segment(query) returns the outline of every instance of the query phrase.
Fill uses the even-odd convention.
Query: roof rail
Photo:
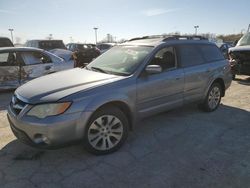
[[[196,35],[174,35],[172,36],[167,37],[162,41],[175,40],[209,40],[205,37]]]
[[[127,41],[141,40],[146,39],[162,38],[164,39],[161,41],[176,40],[209,40],[205,37],[196,35],[152,35],[150,36],[146,36],[133,38]]]

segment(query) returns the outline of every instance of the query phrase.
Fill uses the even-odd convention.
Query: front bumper
[[[21,116],[16,115],[12,110],[10,105],[8,109],[8,114],[7,114],[11,129],[17,138],[21,141],[27,144],[35,147],[44,148],[52,148],[59,147],[68,143],[82,139],[84,135],[85,127],[88,121],[88,120],[92,113],[90,112],[81,112],[66,114],[62,114],[57,116],[53,116],[42,119],[39,119],[35,117]]]

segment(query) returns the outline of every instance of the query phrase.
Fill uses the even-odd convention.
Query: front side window
[[[50,63],[52,62],[50,58],[47,56],[39,52],[22,52],[21,55],[25,63],[25,65],[31,65],[45,63]]]
[[[205,61],[198,46],[196,45],[183,45],[179,47],[180,56],[181,60],[182,67],[188,67],[197,65],[201,65],[201,64],[205,63]]]
[[[10,52],[6,52],[4,53],[0,53],[0,66],[17,66],[16,55],[16,53]]]
[[[143,46],[116,46],[102,55],[97,58],[93,61],[87,66],[87,69],[95,70],[99,70],[101,72],[120,75],[131,75],[136,69],[143,61],[150,52],[152,51],[153,47]]]
[[[150,65],[160,65],[164,72],[165,69],[166,70],[173,68],[176,68],[176,59],[174,47],[167,47],[158,51],[155,55],[150,63]]]

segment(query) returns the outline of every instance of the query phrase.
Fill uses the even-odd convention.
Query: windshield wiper
[[[90,68],[92,70],[104,73],[108,73],[108,72],[98,67],[87,67]]]

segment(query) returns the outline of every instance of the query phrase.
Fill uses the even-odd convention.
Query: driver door
[[[21,56],[24,62],[24,64],[22,67],[21,75],[21,79],[22,83],[24,83],[30,80],[53,72],[53,64],[51,58],[45,54],[41,52],[35,51],[28,51],[26,52],[21,52]]]

